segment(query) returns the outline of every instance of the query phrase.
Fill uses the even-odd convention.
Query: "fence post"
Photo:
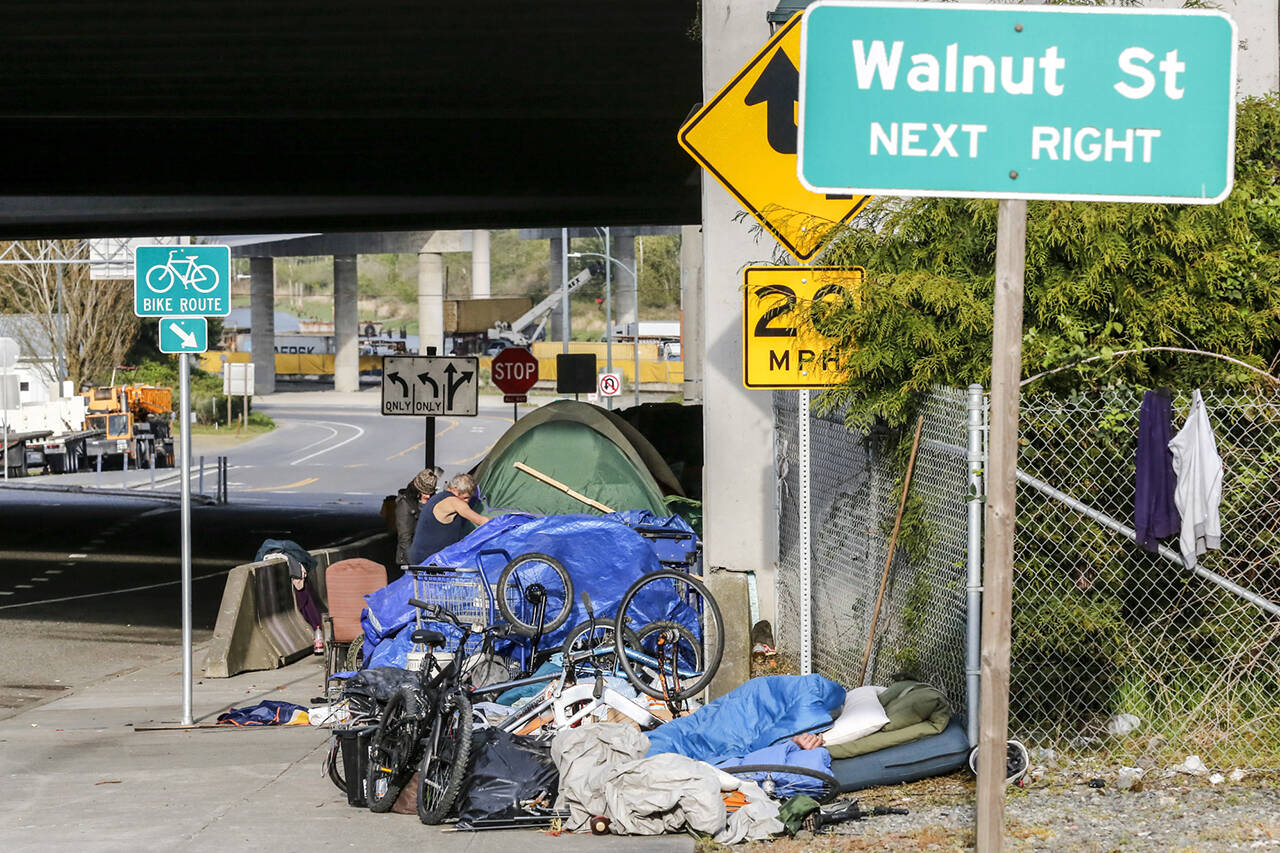
[[[983,486],[985,414],[984,408],[983,387],[979,384],[970,384],[967,395],[968,435],[967,599],[966,642],[966,659],[965,663],[966,685],[967,729],[970,747],[976,746],[978,737],[979,688],[981,661],[982,531],[985,492]]]
[[[798,401],[798,458],[799,466],[798,479],[799,545],[800,627],[800,675],[812,674],[812,570],[810,486],[811,482],[810,393],[808,389],[801,389],[797,391]]]

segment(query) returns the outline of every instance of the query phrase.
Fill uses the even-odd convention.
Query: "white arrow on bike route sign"
[[[162,353],[203,352],[207,350],[207,319],[203,317],[182,316],[161,318],[159,325],[159,345]]]
[[[142,317],[182,316],[225,317],[231,312],[231,277],[230,248],[224,245],[150,245],[136,247],[134,253],[135,285],[135,315]]]

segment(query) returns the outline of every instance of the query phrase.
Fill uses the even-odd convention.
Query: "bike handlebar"
[[[471,622],[465,625],[454,613],[441,605],[426,602],[416,598],[409,598],[408,603],[412,606],[422,610],[429,616],[435,619],[442,619],[461,629],[473,629]],[[503,624],[492,624],[472,633],[491,633],[496,637],[505,637],[509,635],[510,626]]]

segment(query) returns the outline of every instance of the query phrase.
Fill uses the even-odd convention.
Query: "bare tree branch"
[[[105,373],[119,362],[137,337],[139,322],[132,309],[132,284],[128,281],[91,281],[88,264],[68,263],[62,267],[61,320],[59,316],[58,268],[52,264],[10,265],[0,268],[0,307],[12,312],[31,315],[36,323],[26,337],[42,336],[44,340],[23,340],[19,343],[29,352],[56,351],[60,340],[68,378],[79,388]],[[32,241],[24,246],[32,257],[52,248],[70,250],[75,243],[65,240],[63,246],[50,247],[47,241]],[[56,366],[42,365],[50,383],[56,381]]]

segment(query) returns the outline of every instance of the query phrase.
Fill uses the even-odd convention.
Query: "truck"
[[[87,434],[83,443],[83,458],[74,453],[76,465],[64,460],[64,471],[97,466],[100,456],[104,465],[118,460],[122,467],[166,467],[174,464],[174,450],[170,427],[173,409],[171,389],[150,385],[135,384],[92,387],[83,394],[87,411],[83,428]]]
[[[64,382],[52,387],[56,396],[44,401],[24,403],[3,412],[8,434],[8,463],[10,476],[23,476],[32,468],[42,468],[60,473],[69,449],[73,456],[91,432],[85,428],[85,399],[72,393],[71,383]]]
[[[501,322],[494,325],[487,333],[485,355],[495,355],[510,346],[528,348],[532,342],[540,338],[548,316],[561,304],[563,288],[559,288],[538,303],[518,318],[509,323]],[[593,276],[601,274],[602,268],[599,264],[590,264],[567,282],[567,290],[569,294],[590,281]]]

